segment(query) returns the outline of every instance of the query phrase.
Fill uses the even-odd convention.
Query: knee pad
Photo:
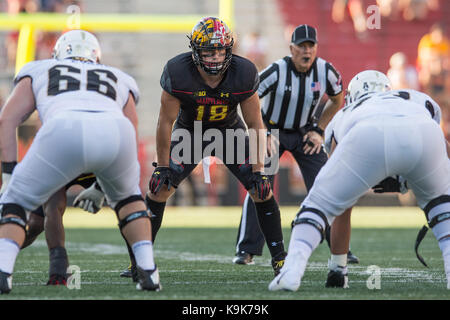
[[[26,223],[27,219],[26,217],[26,213],[23,207],[19,205],[12,203],[6,203],[1,206],[1,210],[0,225],[5,224],[14,224],[18,225],[23,228],[26,233]],[[13,217],[4,217],[9,214],[14,215]]]
[[[444,195],[432,200],[428,203],[424,210],[427,218],[428,225],[432,229],[435,236],[438,241],[444,237],[450,234],[450,195]]]
[[[432,200],[425,206],[424,211],[427,221],[429,227],[423,226],[417,235],[415,247],[416,255],[419,260],[424,266],[428,267],[424,260],[418,253],[418,248],[421,242],[425,236],[429,228],[431,228],[437,240],[439,241],[449,235],[450,235],[450,195],[443,195]]]
[[[128,215],[128,216],[123,219],[119,220],[119,226],[120,230],[121,230],[129,223],[137,219],[143,218],[147,218],[150,219],[150,216],[149,216],[147,211],[138,211]]]
[[[144,200],[141,195],[133,195],[121,201],[114,207],[116,214],[119,221],[119,227],[121,231],[125,226],[126,225],[132,221],[141,218],[149,218],[150,220],[150,217],[147,211],[139,211],[132,213],[131,213],[126,217],[122,219],[119,218],[119,211],[126,205],[133,202],[138,201],[144,201]]]
[[[302,207],[300,211],[297,213],[296,217],[292,222],[291,226],[292,228],[296,225],[301,224],[310,224],[318,230],[321,235],[321,239],[320,243],[322,243],[325,237],[325,233],[329,226],[328,221],[325,215],[319,210],[314,208]],[[318,216],[323,221],[324,227],[317,218]]]
[[[121,208],[130,203],[141,200],[141,201],[145,201],[144,200],[141,195],[132,195],[127,198],[120,201],[117,204],[114,208],[114,210],[116,213],[118,215]]]

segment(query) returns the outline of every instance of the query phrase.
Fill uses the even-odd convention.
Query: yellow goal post
[[[35,52],[35,30],[48,31],[61,31],[65,29],[81,29],[92,30],[98,32],[162,32],[175,33],[190,32],[195,23],[205,16],[218,16],[223,20],[232,28],[234,24],[234,0],[219,0],[219,14],[191,15],[135,14],[112,14],[70,13],[66,14],[56,13],[38,13],[28,14],[24,13],[12,15],[5,13],[0,13],[0,31],[4,31],[19,30],[19,34],[15,69],[16,73],[27,63],[34,60]]]

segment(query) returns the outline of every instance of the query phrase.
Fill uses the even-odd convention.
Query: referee
[[[273,129],[279,129],[279,158],[286,151],[290,151],[300,168],[308,191],[312,187],[315,177],[328,158],[322,146],[324,129],[343,103],[344,99],[341,76],[330,63],[317,56],[317,30],[309,25],[300,25],[293,32],[290,47],[291,55],[278,60],[273,63],[260,73],[260,84],[258,90],[259,98],[266,97],[262,109],[263,119],[268,130]],[[236,253],[233,262],[237,264],[254,264],[253,255],[262,255],[264,243],[264,236],[260,230],[254,204],[247,193],[244,205],[237,238]],[[329,98],[322,109],[319,103],[326,92]],[[284,256],[277,259],[272,259],[272,265],[280,261],[284,262]],[[349,252],[351,258],[358,259]]]

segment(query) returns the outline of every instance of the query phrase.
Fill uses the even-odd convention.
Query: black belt
[[[306,125],[300,128],[296,129],[292,129],[290,128],[288,129],[280,127],[279,125],[270,120],[268,120],[263,114],[263,119],[267,127],[267,129],[278,129],[283,131],[287,133],[299,133],[303,135],[308,131],[309,125]]]

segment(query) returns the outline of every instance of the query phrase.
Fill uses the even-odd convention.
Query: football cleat
[[[12,287],[12,275],[2,271],[0,271],[0,294],[7,294],[11,291]]]
[[[328,288],[349,288],[348,283],[348,276],[347,267],[338,267],[334,270],[330,270],[328,274],[326,284],[325,286]]]
[[[135,266],[130,263],[130,265],[120,273],[120,277],[131,278],[132,278],[133,282],[138,282],[138,278],[137,273],[136,266]]]
[[[291,254],[286,257],[283,266],[276,277],[272,281],[269,285],[268,289],[271,291],[285,290],[288,291],[297,291],[300,286],[302,277],[306,267],[307,261],[300,252],[296,252],[298,253]]]
[[[49,276],[49,279],[47,283],[46,282],[47,287],[49,285],[62,285],[66,286],[67,284],[67,276],[65,275],[55,274],[53,274]]]
[[[163,288],[160,284],[159,273],[157,268],[155,265],[155,269],[149,270],[144,270],[137,266],[136,269],[137,270],[138,282],[136,286],[137,291],[138,290],[159,291]]]
[[[255,263],[253,260],[253,255],[244,251],[239,251],[241,252],[236,253],[236,255],[233,259],[233,263],[235,264],[248,265],[254,265]]]
[[[285,259],[287,255],[286,251],[281,253],[276,256],[277,257],[272,258],[271,264],[274,271],[274,275],[277,276],[280,272],[280,271],[283,266],[285,262]]]
[[[131,278],[132,276],[131,267],[131,263],[128,267],[121,272],[120,273],[120,277]]]
[[[347,256],[347,263],[352,264],[359,264],[359,258],[356,256],[349,250]]]
[[[295,275],[295,271],[287,270],[288,269],[284,270],[281,270],[279,274],[275,277],[269,285],[268,289],[271,291],[285,290],[286,291],[297,291],[300,286],[300,279]]]

